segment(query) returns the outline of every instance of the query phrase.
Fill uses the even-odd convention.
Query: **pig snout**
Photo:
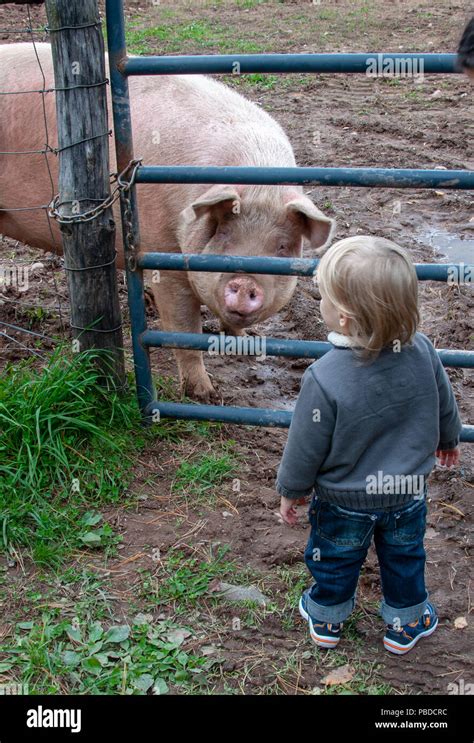
[[[263,290],[252,278],[243,276],[229,280],[226,285],[224,291],[225,310],[232,315],[237,315],[244,318],[255,313],[262,308],[264,300],[264,294]]]

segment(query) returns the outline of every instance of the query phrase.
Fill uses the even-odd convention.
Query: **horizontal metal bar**
[[[136,175],[136,183],[195,183],[212,184],[219,183],[232,184],[279,185],[308,184],[323,186],[404,188],[474,189],[474,171],[464,170],[444,170],[363,168],[275,167],[213,166],[181,166],[143,166],[138,168]]]
[[[160,410],[160,416],[180,419],[207,420],[259,426],[282,427],[286,428],[290,425],[292,414],[291,412],[259,408],[251,408],[227,406],[216,406],[200,404],[171,403],[156,401],[149,405],[145,414],[149,416],[156,410]]]
[[[158,347],[200,350],[210,353],[210,355],[249,356],[260,355],[305,358],[319,358],[332,349],[332,344],[327,342],[279,339],[263,336],[232,336],[221,334],[188,333],[147,330],[140,335],[141,344],[146,347]],[[474,368],[474,351],[450,350],[442,350],[436,349],[444,366],[468,368]]]
[[[228,406],[218,406],[195,404],[174,403],[155,401],[148,406],[145,416],[151,416],[155,410],[159,410],[161,418],[167,418],[193,420],[203,420],[257,426],[289,428],[292,416],[291,412],[271,409]],[[474,443],[474,426],[466,425],[462,428],[461,441]]]
[[[122,71],[124,75],[178,74],[233,74],[258,73],[358,73],[373,77],[419,77],[424,74],[446,74],[462,72],[457,66],[457,55],[452,53],[440,54],[406,53],[375,53],[275,54],[263,54],[152,56],[128,57],[122,65]]]
[[[287,258],[256,256],[242,256],[211,254],[191,254],[150,252],[142,254],[138,257],[137,263],[140,268],[149,270],[154,269],[233,273],[247,273],[273,275],[313,276],[319,262],[319,259]],[[455,283],[474,282],[474,265],[460,264],[415,264],[418,280],[428,280]]]

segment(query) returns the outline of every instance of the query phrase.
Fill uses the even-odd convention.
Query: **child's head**
[[[323,256],[318,266],[317,275],[322,298],[321,311],[324,319],[330,330],[335,330],[351,337],[363,351],[358,354],[369,361],[375,359],[381,350],[394,342],[409,343],[416,331],[419,320],[418,301],[418,283],[415,268],[407,252],[396,244],[384,238],[369,236],[355,236],[338,241]]]
[[[474,16],[467,25],[464,31],[458,47],[458,64],[465,73],[474,80]]]

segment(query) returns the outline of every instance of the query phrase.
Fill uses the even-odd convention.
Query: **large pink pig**
[[[294,257],[301,255],[303,237],[317,253],[330,242],[334,222],[320,212],[299,186],[273,186],[180,184],[142,185],[137,186],[142,250]],[[268,114],[224,84],[206,76],[182,75],[130,78],[130,89],[135,153],[149,165],[296,166],[291,144],[280,126]],[[270,317],[290,300],[296,285],[296,277],[161,271],[160,283],[151,283],[164,330],[201,332],[200,304],[205,304],[219,317],[226,332],[241,334],[244,328]],[[6,208],[49,204],[52,191],[44,154],[3,155],[0,170],[0,207]],[[2,97],[0,117],[0,151],[36,150],[44,148],[45,134],[41,94],[35,93]],[[31,43],[0,46],[0,91],[32,90],[42,88],[43,80]],[[54,248],[44,210],[0,212],[0,232],[47,251]],[[214,399],[214,390],[203,363],[200,351],[176,351],[181,384],[188,395],[203,401]],[[55,87],[49,44],[36,45],[48,87]],[[45,95],[50,144],[56,146],[55,102],[53,92]],[[48,156],[55,193],[57,189],[57,159],[52,153]],[[119,267],[123,267],[122,245],[118,230]],[[111,147],[111,167],[115,170],[115,152]],[[60,244],[60,232],[54,223],[55,239]],[[116,205],[115,218],[119,225],[119,212]]]

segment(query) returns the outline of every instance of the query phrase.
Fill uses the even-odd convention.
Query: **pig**
[[[299,186],[279,186],[184,184],[138,184],[137,189],[141,239],[140,250],[248,256],[301,257],[304,240],[317,255],[330,244],[335,222],[321,212]],[[142,157],[145,164],[210,166],[295,166],[295,157],[289,139],[276,121],[261,108],[216,79],[201,75],[133,77],[129,79],[135,156]],[[159,283],[151,283],[163,330],[202,333],[200,307],[204,304],[219,318],[224,332],[237,335],[279,311],[291,298],[297,282],[296,277],[227,273],[161,271]],[[43,154],[5,155],[0,170],[0,208],[46,205],[57,190],[58,161],[50,152],[48,158],[53,187]],[[36,93],[2,97],[0,151],[41,149],[45,142],[42,96]],[[0,46],[0,90],[13,92],[43,88],[42,74],[31,43],[17,43]],[[45,250],[54,250],[61,244],[59,227],[53,222],[54,243],[44,209],[29,211],[0,211],[0,233]],[[190,397],[206,403],[218,398],[204,365],[201,351],[175,351],[182,391]],[[38,43],[36,48],[48,89],[54,85],[50,44]],[[57,145],[54,93],[45,94],[45,110],[50,144]],[[122,238],[117,230],[118,268],[124,268]],[[116,170],[114,145],[110,149],[111,169]],[[113,216],[119,225],[119,209],[116,203]]]

